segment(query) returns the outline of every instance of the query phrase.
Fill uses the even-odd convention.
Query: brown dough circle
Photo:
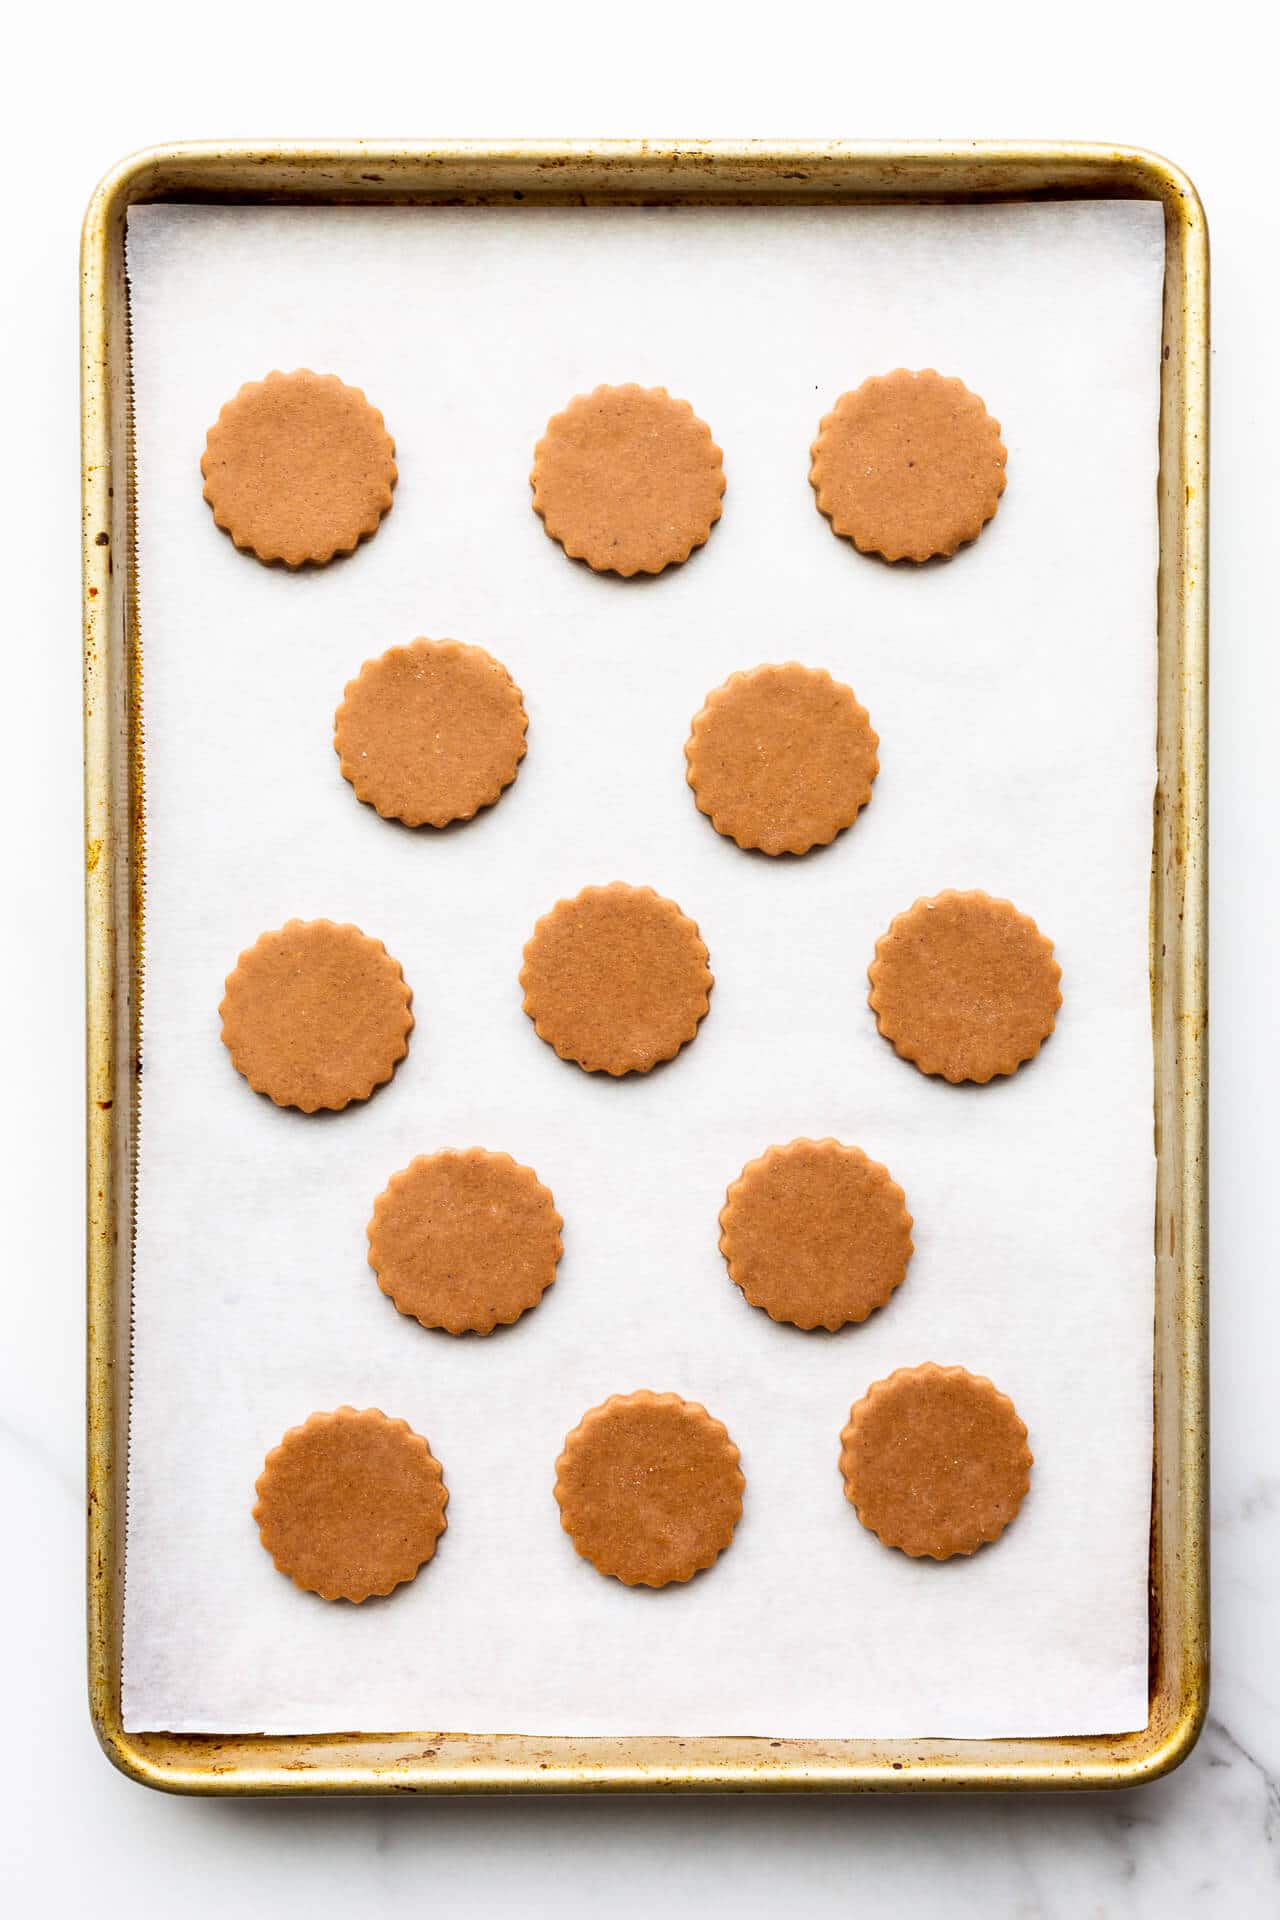
[[[840,1468],[847,1496],[862,1524],[887,1544],[911,1556],[942,1560],[994,1541],[1014,1518],[1027,1491],[1033,1458],[1026,1444],[1027,1431],[1012,1402],[986,1379],[959,1368],[927,1364],[898,1371],[876,1383],[852,1408],[841,1438]]]
[[[695,1035],[708,1010],[713,977],[707,965],[708,951],[695,923],[653,889],[617,882],[601,887],[589,887],[540,918],[526,946],[519,979],[525,993],[523,1005],[538,1034],[562,1058],[573,1061],[587,1071],[615,1076],[648,1070],[673,1056]]]
[[[998,1076],[1010,1075],[1034,1056],[1055,1027],[1055,1013],[1062,1003],[1061,969],[1053,957],[1053,944],[1009,902],[978,892],[948,891],[919,901],[894,919],[877,944],[868,974],[872,989],[868,997],[881,1033],[900,1055],[926,1074],[983,1084]]]
[[[739,1469],[739,1453],[724,1426],[701,1406],[670,1393],[641,1392],[613,1397],[588,1412],[568,1436],[557,1464],[555,1496],[561,1510],[561,1524],[580,1556],[625,1585],[657,1587],[686,1580],[711,1565],[731,1540],[741,1512],[745,1479]]]
[[[798,1139],[785,1146],[773,1146],[746,1166],[729,1188],[720,1217],[720,1248],[732,1279],[752,1305],[763,1308],[771,1319],[809,1330],[822,1327],[830,1331],[864,1320],[885,1303],[904,1279],[913,1250],[912,1223],[903,1192],[885,1169],[856,1147],[828,1138],[820,1140]]]
[[[409,1581],[433,1555],[446,1523],[447,1492],[441,1467],[422,1436],[378,1410],[343,1406],[332,1412],[313,1413],[301,1426],[290,1429],[268,1455],[256,1484],[257,1502],[253,1510],[262,1543],[276,1566],[301,1588],[329,1600],[344,1599],[357,1603]]]
[[[688,402],[671,397],[664,387],[598,386],[591,394],[576,396],[563,411],[553,416],[536,448],[531,476],[534,511],[542,518],[547,534],[595,571],[612,571],[624,577],[659,573],[670,564],[686,561],[692,549],[704,544],[720,514],[725,484],[721,451]]]
[[[521,693],[504,667],[481,648],[451,640],[419,639],[365,663],[356,679],[348,683],[334,722],[334,744],[342,772],[362,802],[372,805],[381,816],[415,827],[470,820],[482,808],[493,805],[514,779],[526,751],[527,720]]]
[[[388,1081],[405,1053],[412,1028],[411,993],[399,964],[380,943],[352,925],[294,920],[277,930],[266,932],[240,958],[226,981],[221,1036],[235,1066],[254,1089],[282,1107],[338,1110],[370,1096],[375,1087]]]
[[[510,1325],[536,1304],[554,1280],[562,1250],[561,1221],[551,1194],[530,1168],[518,1164],[510,1155],[473,1148],[418,1157],[394,1176],[377,1199],[368,1229],[369,1259],[380,1288],[403,1314],[453,1334],[488,1334],[498,1325]]]
[[[877,553],[891,561],[953,555],[961,544],[974,540],[995,513],[1006,484],[1006,450],[1000,440],[1000,425],[961,381],[927,369],[917,372],[899,368],[888,375],[871,377],[855,390],[842,395],[822,422],[811,452],[810,479],[819,509],[829,520],[834,532],[850,539],[861,551]]]
[[[878,738],[852,690],[825,671],[791,663],[737,672],[711,694],[693,721],[686,748],[687,780],[700,811],[709,817],[716,830],[745,849],[757,849],[771,855],[800,854],[833,841],[868,802],[878,767]]]
[[[337,378],[302,369],[289,373],[273,371],[263,381],[246,383],[224,407],[209,433],[201,465],[205,500],[211,505],[216,525],[229,533],[237,548],[251,550],[264,562],[283,561],[288,568],[328,563],[336,554],[352,552],[361,539],[372,535],[390,506],[397,477],[393,444],[381,416],[360,391]]]

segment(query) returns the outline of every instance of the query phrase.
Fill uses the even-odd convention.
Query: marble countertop
[[[350,36],[326,0],[302,15],[227,0],[185,63],[160,0],[135,0],[129,28],[81,49],[58,11],[28,18],[23,90],[7,118],[13,153],[40,156],[39,172],[11,189],[9,266],[0,312],[9,382],[4,413],[7,524],[18,529],[5,622],[9,917],[0,957],[10,1018],[6,1189],[13,1228],[0,1356],[0,1485],[7,1530],[0,1607],[8,1659],[0,1751],[0,1886],[12,1914],[346,1915],[357,1903],[470,1916],[703,1913],[832,1915],[883,1910],[1038,1919],[1190,1915],[1265,1920],[1280,1911],[1280,1405],[1274,1383],[1280,1331],[1276,972],[1280,933],[1273,851],[1280,808],[1280,671],[1272,610],[1249,580],[1280,519],[1280,360],[1274,344],[1280,253],[1264,63],[1239,63],[1229,4],[1198,24],[1194,71],[1177,21],[1080,0],[1064,34],[1007,0],[984,8],[980,38],[965,11],[923,0],[910,17],[818,7],[788,36],[723,33],[726,14],[657,1],[623,23],[571,1],[557,25],[533,8],[502,23],[386,10],[383,32]],[[83,1670],[80,775],[75,244],[92,181],[120,153],[161,138],[416,127],[442,136],[529,128],[579,135],[611,130],[940,132],[961,128],[1125,139],[1167,152],[1190,171],[1207,203],[1215,246],[1215,575],[1213,701],[1213,1693],[1210,1722],[1193,1756],[1170,1778],[1122,1795],[914,1800],[261,1803],[192,1803],[147,1793],[112,1772],[87,1722]],[[620,35],[604,95],[600,50]]]

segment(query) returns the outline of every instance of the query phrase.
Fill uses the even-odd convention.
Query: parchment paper
[[[146,746],[146,961],[124,1687],[130,1729],[310,1731],[331,1729],[978,1736],[1126,1730],[1145,1723],[1154,1177],[1146,937],[1154,750],[1155,489],[1163,230],[1155,206],[1086,203],[959,210],[273,210],[144,208],[130,215]],[[243,380],[299,365],[340,372],[385,411],[402,471],[391,516],[352,560],[294,577],[236,552],[200,497],[204,432]],[[833,537],[806,484],[809,441],[839,392],[897,364],[960,373],[1003,422],[1010,483],[995,523],[952,563],[888,568]],[[629,378],[691,398],[726,451],[725,515],[703,552],[657,580],[618,582],[567,561],[530,510],[527,471],[546,418],[576,392]],[[984,1372],[1017,1401],[1036,1457],[1031,1496],[999,1545],[946,1565],[910,1562],[859,1527],[837,1477],[838,1431],[869,1382],[927,1358]],[[263,1456],[291,1424],[341,1402],[384,1407],[429,1437],[453,1497],[438,1557],[409,1588],[357,1608],[301,1594],[271,1566],[249,1514]],[[917,1249],[905,1287],[861,1329],[811,1335],[774,1325],[729,1283],[715,1243],[724,1187],[750,1156],[800,1134],[841,1136],[885,1162],[908,1193]],[[947,885],[1009,896],[1057,942],[1065,1000],[1056,1036],[1013,1080],[965,1090],[922,1077],[879,1038],[864,995],[874,941],[896,911]],[[712,1571],[661,1593],[625,1590],[576,1557],[551,1497],[556,1453],[586,1407],[642,1385],[705,1401],[739,1443],[749,1491],[736,1540]],[[292,915],[357,921],[403,962],[418,1019],[407,1061],[368,1104],[328,1118],[278,1111],[241,1081],[219,1041],[218,1001],[239,950]],[[681,749],[703,696],[735,668],[792,657],[851,682],[882,738],[871,807],[831,849],[794,861],[742,854],[694,810]],[[559,897],[616,877],[657,886],[700,922],[717,979],[709,1019],[674,1065],[618,1084],[559,1062],[522,1013],[516,975],[533,920]],[[365,1224],[385,1179],[418,1152],[473,1143],[510,1151],[551,1185],[567,1225],[560,1279],[535,1312],[487,1340],[428,1333],[393,1311],[366,1266]],[[399,829],[356,802],[330,747],[333,710],[363,660],[421,633],[478,642],[507,664],[527,696],[530,755],[498,808],[448,833]]]

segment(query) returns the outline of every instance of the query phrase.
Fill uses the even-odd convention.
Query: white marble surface
[[[6,1660],[0,1740],[0,1905],[13,1914],[343,1915],[372,1903],[471,1916],[702,1913],[712,1903],[743,1915],[908,1911],[1046,1920],[1190,1915],[1265,1920],[1280,1911],[1280,1414],[1273,1378],[1280,1331],[1276,977],[1280,922],[1274,878],[1280,763],[1274,747],[1280,676],[1265,560],[1280,513],[1280,367],[1275,348],[1280,220],[1268,186],[1274,117],[1264,61],[1239,58],[1242,6],[1145,12],[1084,0],[1066,18],[995,0],[980,16],[932,3],[875,16],[819,5],[761,39],[741,30],[742,9],[658,4],[609,25],[600,8],[570,7],[462,25],[393,5],[366,39],[336,38],[348,15],[327,2],[287,17],[235,0],[199,20],[198,56],[175,58],[173,15],[154,0],[136,0],[128,37],[98,13],[94,39],[73,34],[62,9],[24,18],[26,37],[6,46],[8,154],[34,163],[11,180],[0,324],[7,376],[0,483],[11,540],[4,616],[7,923],[0,950],[8,1018],[4,1189],[11,1235],[0,1358],[0,1507],[6,1522],[0,1614]],[[962,131],[1127,140],[1171,153],[1205,195],[1215,242],[1214,1064],[1214,1691],[1211,1722],[1196,1752],[1175,1776],[1134,1793],[1055,1800],[208,1805],[152,1796],[111,1773],[89,1731],[83,1688],[79,794],[75,255],[77,220],[96,174],[128,148],[175,136],[364,131],[903,135]]]

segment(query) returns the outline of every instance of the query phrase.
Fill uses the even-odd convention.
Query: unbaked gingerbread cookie
[[[658,1587],[689,1580],[695,1572],[710,1566],[731,1541],[741,1510],[745,1479],[739,1469],[739,1453],[724,1426],[701,1406],[670,1393],[639,1392],[615,1397],[590,1410],[567,1438],[557,1465],[555,1496],[561,1510],[561,1523],[581,1557],[628,1586]]]
[[[369,1259],[380,1288],[400,1311],[428,1328],[483,1334],[512,1323],[536,1304],[554,1280],[562,1249],[562,1221],[551,1194],[530,1168],[518,1164],[510,1155],[475,1148],[419,1156],[394,1176],[376,1201],[368,1229]]]
[[[255,1090],[283,1107],[338,1110],[370,1096],[375,1087],[389,1080],[397,1063],[405,1056],[413,1023],[410,989],[397,962],[380,943],[352,925],[291,920],[280,929],[262,934],[229,974],[221,1007],[222,1037],[236,1068]]]
[[[446,1523],[447,1492],[441,1467],[423,1437],[379,1410],[344,1407],[311,1415],[302,1425],[289,1430],[267,1457],[256,1484],[257,1502],[253,1510],[262,1543],[278,1568],[302,1588],[329,1600],[342,1599],[358,1603],[408,1582],[433,1555]]]
[[[946,1558],[970,1554],[998,1537],[1017,1514],[1028,1487],[1033,1457],[1026,1444],[1027,1431],[1013,1404],[986,1379],[959,1368],[927,1364],[897,1371],[874,1385],[852,1409],[841,1439],[840,1467],[847,1497],[862,1523],[884,1543],[914,1557]]]
[[[1062,1004],[1060,967],[1053,957],[1053,944],[1009,902],[980,892],[949,891],[921,900],[895,919],[877,944],[868,975],[871,985],[869,1000],[880,1031],[899,1055],[927,1074],[985,1084],[998,1075],[1009,1075],[1034,1056],[1054,1029],[1056,1011]]]
[[[653,889],[618,883],[587,888],[540,918],[526,946],[519,979],[525,995],[523,1005],[541,1039],[587,1071],[617,1076],[646,1071],[675,1055],[695,1034],[709,1007],[713,977],[708,966],[708,951],[695,923]]]
[[[771,855],[800,853],[831,843],[869,801],[878,767],[878,737],[852,690],[825,671],[791,663],[738,672],[710,694],[694,720],[686,747],[687,779],[699,810],[710,818],[715,829],[745,849],[757,849]]]
[[[453,641],[420,638],[366,663],[348,685],[335,717],[334,744],[342,772],[360,798],[384,817],[412,826],[442,827],[456,821],[468,821],[482,808],[493,805],[514,779],[526,749],[527,719],[520,690],[504,667],[481,648]]]
[[[201,463],[205,496],[218,526],[229,533],[236,547],[251,550],[264,562],[282,561],[293,570],[307,564],[323,565],[374,533],[391,506],[397,475],[394,444],[377,409],[370,405],[361,391],[335,377],[305,370],[269,373],[263,381],[247,383],[224,407],[209,434]]]
[[[823,1327],[830,1331],[864,1320],[887,1301],[904,1279],[913,1250],[912,1223],[903,1192],[885,1168],[857,1148],[829,1138],[773,1146],[746,1166],[728,1190],[720,1217],[720,1247],[731,1277],[752,1305],[763,1308],[771,1318],[808,1330]]]
[[[861,551],[877,553],[891,561],[953,555],[961,544],[974,540],[995,513],[1006,483],[1006,450],[1000,441],[1000,425],[962,382],[928,369],[918,372],[900,369],[871,379],[841,396],[823,421],[811,450],[810,478],[819,510],[828,518],[834,532],[850,539]]]
[[[594,572],[610,571],[625,577],[658,573],[704,544],[720,515],[725,483],[721,451],[688,402],[671,397],[665,387],[603,386],[575,398],[551,420],[537,446],[531,476],[534,511],[542,518],[546,531],[570,557],[583,559]]]

